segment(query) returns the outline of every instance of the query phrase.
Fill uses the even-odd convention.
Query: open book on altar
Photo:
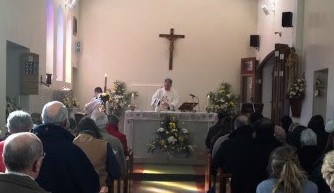
[[[183,112],[188,112],[186,111],[190,112],[188,111],[193,111],[194,107],[199,104],[196,102],[184,102],[178,109]]]

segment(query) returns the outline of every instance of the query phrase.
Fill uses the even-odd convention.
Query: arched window
[[[47,20],[46,39],[47,37],[46,46],[46,72],[49,73],[53,74],[54,55],[53,52],[54,54],[54,4],[53,0],[47,0],[47,6],[46,10]]]
[[[64,27],[63,10],[61,6],[59,6],[57,12],[57,51],[56,66],[57,64],[56,71],[56,80],[59,81],[63,81],[64,79]]]
[[[65,76],[65,80],[67,83],[71,83],[72,65],[72,17],[73,19],[72,14],[68,14],[67,20],[66,23],[66,63]]]

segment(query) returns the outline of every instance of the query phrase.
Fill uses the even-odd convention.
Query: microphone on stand
[[[190,93],[189,95],[194,98],[198,98],[196,96]]]

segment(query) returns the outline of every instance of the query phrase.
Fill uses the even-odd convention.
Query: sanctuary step
[[[135,193],[154,192],[166,192],[177,193],[182,192],[197,193],[201,193],[205,192],[205,166],[201,165],[194,166],[190,165],[170,164],[135,164],[132,177],[132,185],[131,192]]]
[[[176,157],[171,157],[165,156],[168,154],[166,153],[163,154],[159,155],[161,154],[155,155],[156,156],[150,158],[140,157],[139,156],[135,157],[134,158],[134,163],[138,164],[139,165],[144,164],[161,165],[171,165],[169,164],[176,165],[185,165],[192,166],[190,165],[204,166],[205,164],[205,158],[202,154],[201,156],[196,158],[192,157],[182,157],[174,158]]]

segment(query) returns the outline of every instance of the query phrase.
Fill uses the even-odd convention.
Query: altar
[[[170,163],[191,164],[204,164],[206,152],[205,141],[209,127],[216,123],[217,119],[217,113],[195,112],[165,112],[143,111],[125,111],[124,132],[127,136],[128,146],[132,149],[135,163]],[[155,133],[160,126],[161,119],[167,114],[172,114],[178,118],[178,121],[183,123],[183,127],[189,130],[192,140],[192,145],[195,145],[195,151],[187,158],[172,158],[165,152],[156,149],[154,153],[148,153],[148,145],[155,137]]]

